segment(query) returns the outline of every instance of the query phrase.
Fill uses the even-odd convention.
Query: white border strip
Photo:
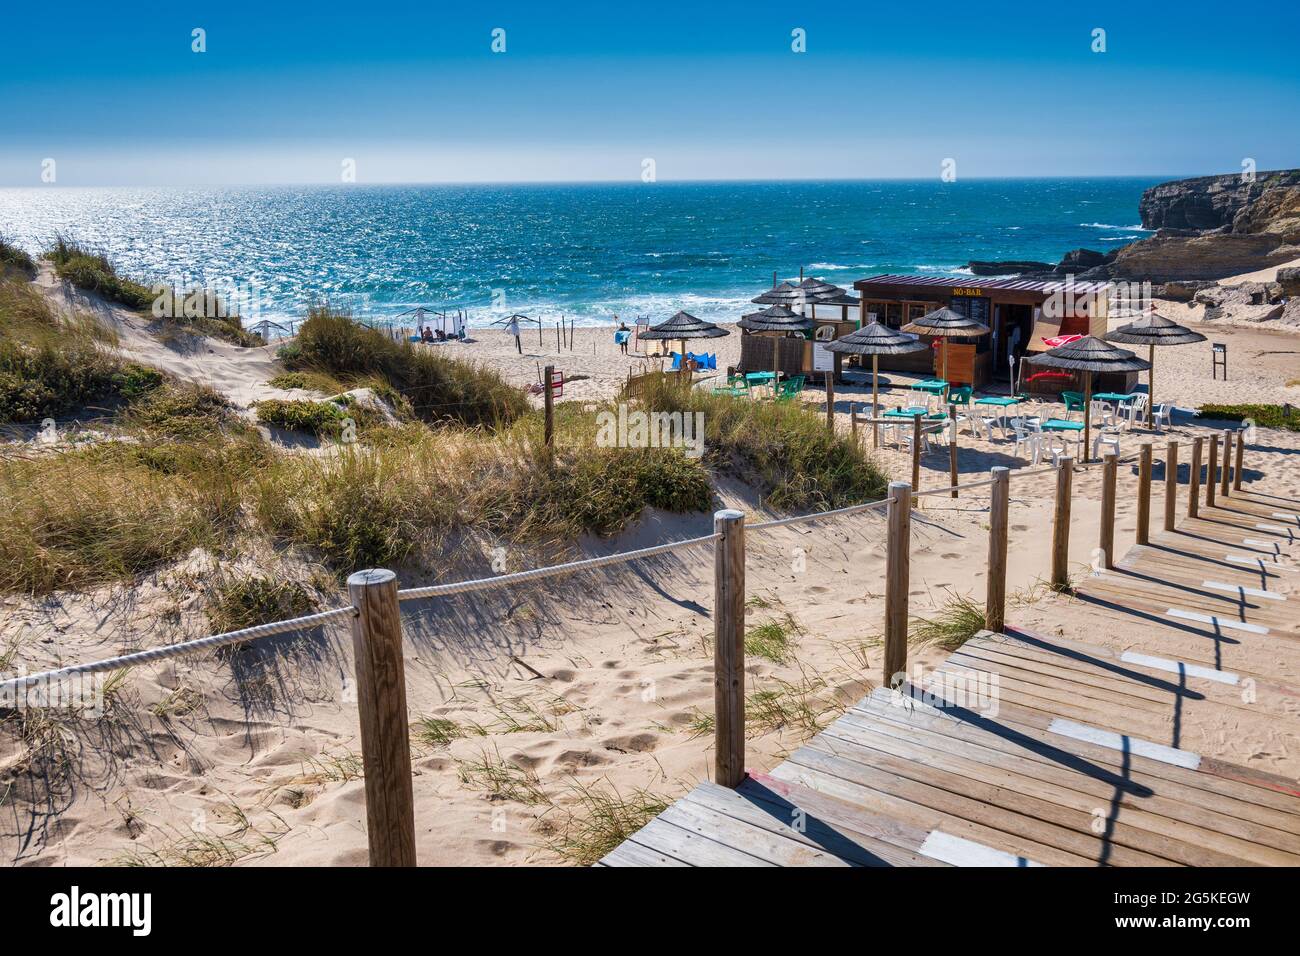
[[[1254,526],[1259,530],[1271,531],[1283,533],[1289,532],[1295,529],[1286,526],[1264,523],[1258,523]]]
[[[1273,591],[1208,580],[1202,582],[1202,587],[1236,594],[1272,600],[1285,601],[1286,596]]]
[[[1171,608],[1164,613],[1168,617],[1213,625],[1214,627],[1264,635],[1269,634],[1269,629],[1264,626],[1220,617],[1216,615],[1212,615]]]
[[[1240,565],[1257,568],[1268,571],[1289,571],[1294,572],[1300,570],[1300,568],[1279,564],[1278,562],[1265,560],[1259,557],[1228,554],[1224,556],[1226,561]]]
[[[1184,674],[1189,677],[1194,677],[1236,686],[1240,680],[1239,675],[1187,662],[1161,658],[1125,650],[1120,657],[1121,662],[1134,664],[1172,673]]]
[[[1194,770],[1199,768],[1201,757],[1196,753],[1171,747],[1055,717],[1048,728],[1049,732],[1120,751],[1127,751],[1135,755]]]
[[[1269,540],[1245,538],[1242,543],[1248,546],[1272,548],[1276,554],[1281,552],[1280,543],[1275,540]]]
[[[937,830],[931,830],[919,850],[922,855],[956,866],[975,867],[1041,867],[1045,865],[1026,858]]]

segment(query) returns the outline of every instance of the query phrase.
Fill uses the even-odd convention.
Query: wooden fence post
[[[1199,500],[1201,476],[1203,437],[1196,437],[1193,441],[1191,465],[1189,480],[1189,487],[1187,513],[1188,518],[1197,518],[1199,510]]]
[[[1100,520],[1099,545],[1102,567],[1108,570],[1113,568],[1114,528],[1116,498],[1117,456],[1112,446],[1103,457],[1102,472],[1102,496]]]
[[[1233,440],[1233,434],[1231,430],[1225,429],[1223,433],[1223,459],[1219,492],[1220,496],[1225,498],[1230,497],[1231,463],[1231,455]]]
[[[828,370],[825,374],[826,399],[827,405],[827,427],[830,432],[834,433],[835,396],[834,395],[834,374]]]
[[[715,697],[715,778],[719,785],[734,788],[743,781],[745,774],[745,721],[744,642],[745,620],[745,552],[744,513],[728,509],[715,512],[714,530],[722,537],[715,543],[715,601],[714,605]]]
[[[911,486],[913,491],[919,491],[920,463],[920,447],[923,439],[922,428],[922,415],[913,415],[913,421]]]
[[[949,404],[949,443],[948,441],[951,499],[959,499],[959,493],[957,486],[959,482],[958,467],[958,441],[955,411],[957,406]]]
[[[1238,431],[1236,438],[1235,453],[1235,465],[1233,481],[1233,488],[1236,492],[1241,490],[1243,463],[1243,456],[1246,432],[1245,427]]]
[[[1000,632],[1004,629],[1008,544],[1009,490],[1009,469],[1002,466],[992,468],[993,481],[990,516],[985,625],[990,631]]]
[[[355,572],[348,579],[349,599],[359,612],[352,623],[357,699],[359,711],[370,866],[416,866],[413,800],[404,664],[396,576],[389,570],[372,569]]]
[[[1167,441],[1165,459],[1165,473],[1164,531],[1175,531],[1176,494],[1178,483],[1178,441]]]
[[[553,393],[553,374],[554,366],[549,365],[544,368],[544,443],[549,453],[553,447],[553,408],[554,404]]]
[[[905,675],[907,659],[908,616],[908,594],[910,583],[910,512],[912,504],[912,487],[906,482],[890,482],[889,490],[885,608],[883,686],[893,688],[895,675]]]
[[[1140,448],[1136,543],[1144,545],[1149,543],[1150,506],[1151,494],[1152,460],[1152,444],[1144,443]]]
[[[1209,436],[1209,448],[1205,487],[1206,487],[1205,503],[1207,507],[1214,507],[1216,503],[1216,490],[1218,482],[1218,453],[1219,437],[1218,433],[1214,433]]]
[[[1071,505],[1073,456],[1063,456],[1058,459],[1055,507],[1053,522],[1051,568],[1051,585],[1058,589],[1068,586],[1068,560],[1070,513]]]

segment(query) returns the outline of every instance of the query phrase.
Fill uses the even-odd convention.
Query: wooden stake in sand
[[[827,427],[829,432],[834,433],[835,396],[834,391],[834,378],[831,372],[825,374],[826,399],[827,407]]]
[[[1203,437],[1195,437],[1193,442],[1189,481],[1189,487],[1187,511],[1187,517],[1194,518],[1198,517],[1202,459]]]
[[[1099,536],[1099,545],[1101,566],[1108,570],[1113,569],[1114,531],[1116,497],[1117,457],[1113,447],[1107,449],[1103,457],[1102,474],[1102,495]]]
[[[1165,490],[1164,531],[1175,531],[1176,496],[1178,481],[1178,441],[1171,440],[1166,443],[1165,466]]]
[[[948,407],[948,428],[949,440],[948,444],[949,456],[951,499],[959,499],[958,482],[958,434],[955,405],[951,404]]]
[[[744,516],[742,512],[728,509],[715,512],[715,532],[721,536],[715,545],[714,647],[715,651],[715,778],[718,785],[735,788],[744,780],[745,700],[744,674],[745,586],[745,555]]]
[[[1009,468],[1001,466],[992,468],[993,485],[990,512],[990,522],[985,626],[992,632],[1002,632],[1005,622],[1005,603],[1008,545],[1009,489]]]
[[[1231,466],[1231,455],[1233,439],[1233,431],[1225,429],[1223,433],[1223,462],[1221,472],[1221,479],[1219,491],[1220,496],[1227,498],[1230,494]]]
[[[364,768],[365,796],[370,866],[416,866],[412,783],[404,665],[396,577],[390,570],[373,569],[356,572],[348,578],[349,599],[359,612],[352,624],[356,685]]]
[[[553,392],[553,386],[554,366],[549,365],[544,368],[544,443],[549,455],[553,448],[553,409],[554,405]]]
[[[1056,588],[1064,588],[1068,586],[1068,563],[1069,533],[1072,487],[1073,460],[1072,456],[1063,456],[1058,460],[1055,505],[1053,522],[1051,568],[1051,585]]]
[[[1209,436],[1209,447],[1208,462],[1205,485],[1206,489],[1205,503],[1207,507],[1214,507],[1216,503],[1216,490],[1218,482],[1218,453],[1219,437],[1218,433],[1214,433]]]
[[[912,501],[912,486],[905,482],[891,482],[889,486],[885,612],[883,687],[897,687],[896,679],[904,679],[907,664],[908,608],[908,597],[910,574],[910,513]]]
[[[1235,465],[1233,481],[1233,489],[1237,491],[1241,490],[1244,445],[1246,437],[1246,429],[1243,428],[1237,432],[1235,448]]]
[[[1150,507],[1152,466],[1152,447],[1150,443],[1144,443],[1140,448],[1136,543],[1144,545],[1148,543],[1149,539]]]

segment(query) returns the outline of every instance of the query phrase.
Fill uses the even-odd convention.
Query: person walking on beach
[[[519,321],[517,316],[512,316],[509,321],[507,328],[507,332],[514,337],[519,354],[522,354],[522,350]]]

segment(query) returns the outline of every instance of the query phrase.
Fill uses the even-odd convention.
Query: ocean
[[[707,320],[735,321],[773,278],[797,279],[800,269],[840,286],[882,271],[962,275],[971,259],[1029,259],[1056,262],[1067,250],[1083,247],[1104,251],[1146,236],[1136,211],[1141,192],[1162,179],[1099,178],[1053,180],[702,182],[685,183],[0,189],[0,233],[37,253],[59,232],[107,252],[123,274],[143,280],[246,289],[244,321],[297,319],[312,301],[324,301],[381,322],[415,306],[467,310],[471,326],[515,312],[551,320],[563,314],[585,325],[644,316],[660,322],[681,308]]]

